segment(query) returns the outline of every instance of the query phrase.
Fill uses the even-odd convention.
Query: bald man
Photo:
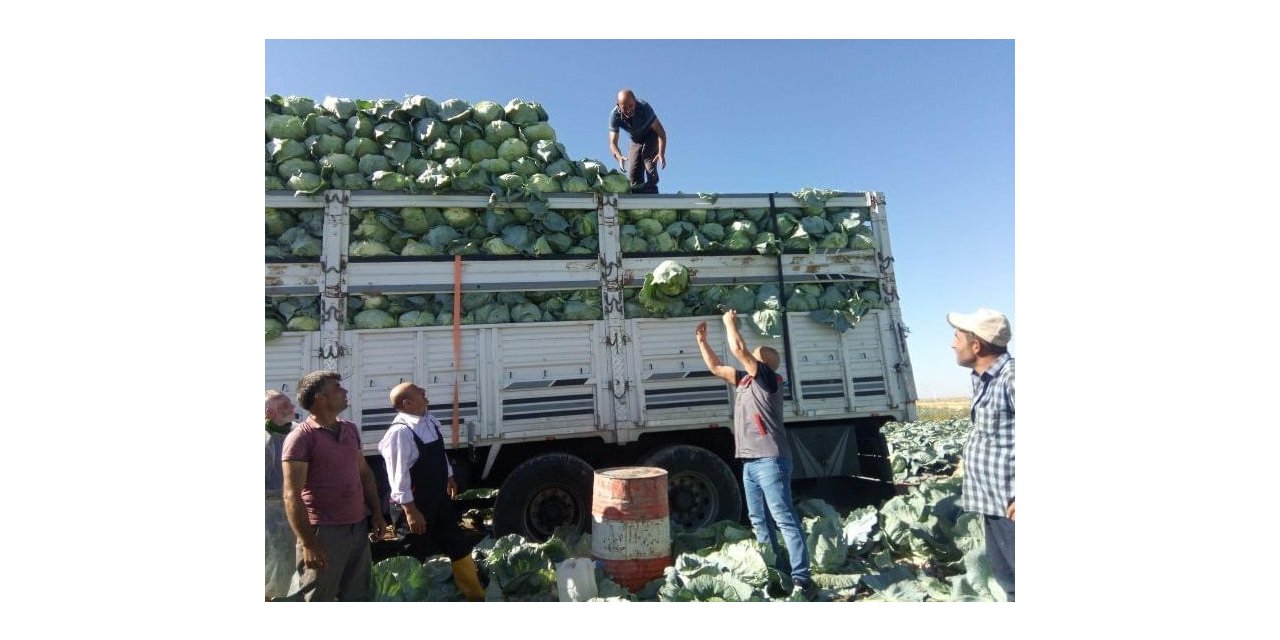
[[[790,487],[792,466],[783,418],[783,379],[777,372],[780,365],[780,353],[764,345],[750,352],[737,328],[736,311],[730,309],[722,317],[730,350],[742,366],[742,371],[722,364],[708,343],[706,322],[699,323],[695,331],[695,337],[705,364],[711,373],[734,387],[734,423],[735,457],[743,460],[743,486],[750,520],[758,541],[774,550],[778,571],[791,576],[794,594],[810,599],[814,592],[809,566],[809,557],[799,519],[794,509]],[[785,563],[769,523],[769,516],[776,523],[786,548],[789,565]]]
[[[609,132],[609,143],[612,156],[619,162],[627,173],[633,193],[657,193],[658,167],[666,168],[665,154],[667,138],[664,128],[653,109],[646,101],[638,100],[630,89],[623,89],[618,93],[616,104],[610,115]],[[631,139],[628,155],[624,158],[618,146],[619,128],[626,128]]]
[[[480,584],[475,564],[470,555],[471,548],[458,525],[458,518],[451,501],[457,490],[452,468],[446,456],[440,422],[428,412],[429,406],[425,390],[411,381],[394,386],[389,395],[392,406],[399,411],[377,447],[385,460],[391,491],[391,502],[402,509],[410,531],[405,537],[405,552],[421,559],[426,557],[428,544],[433,543],[444,550],[450,558],[456,585],[469,601],[484,600],[484,591]]]

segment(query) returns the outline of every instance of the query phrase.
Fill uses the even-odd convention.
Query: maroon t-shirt
[[[288,434],[284,442],[282,457],[284,461],[308,462],[307,477],[301,496],[307,511],[309,522],[314,525],[349,525],[363,520],[366,516],[362,485],[359,473],[360,439],[356,424],[340,420],[338,433],[323,428],[310,417]]]

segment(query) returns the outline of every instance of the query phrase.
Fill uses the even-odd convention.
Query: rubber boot
[[[480,583],[474,560],[469,555],[451,562],[455,584],[469,601],[483,601],[485,597],[485,592]]]

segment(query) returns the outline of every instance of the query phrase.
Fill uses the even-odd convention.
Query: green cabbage
[[[443,215],[447,223],[455,229],[467,229],[473,226],[477,221],[475,213],[471,209],[455,207],[450,207],[443,210]]]
[[[440,103],[439,117],[446,123],[450,125],[457,125],[466,121],[472,116],[473,110],[470,104],[460,99],[453,98]]]
[[[473,107],[472,119],[477,123],[483,126],[501,119],[504,115],[504,109],[499,105],[490,101],[481,101],[476,103]]]
[[[382,329],[396,327],[398,323],[397,319],[387,312],[380,309],[372,308],[366,308],[355,315],[353,322],[357,329]]]

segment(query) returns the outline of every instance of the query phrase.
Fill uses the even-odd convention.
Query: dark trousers
[[[651,132],[648,136],[638,141],[633,139],[628,150],[628,175],[632,193],[658,193],[657,184],[659,179],[656,162],[654,160],[658,150],[658,136]]]
[[[1014,559],[1015,521],[1008,518],[989,515],[984,515],[984,526],[986,541],[986,551],[995,579],[1006,593],[1009,602],[1014,602]]]

